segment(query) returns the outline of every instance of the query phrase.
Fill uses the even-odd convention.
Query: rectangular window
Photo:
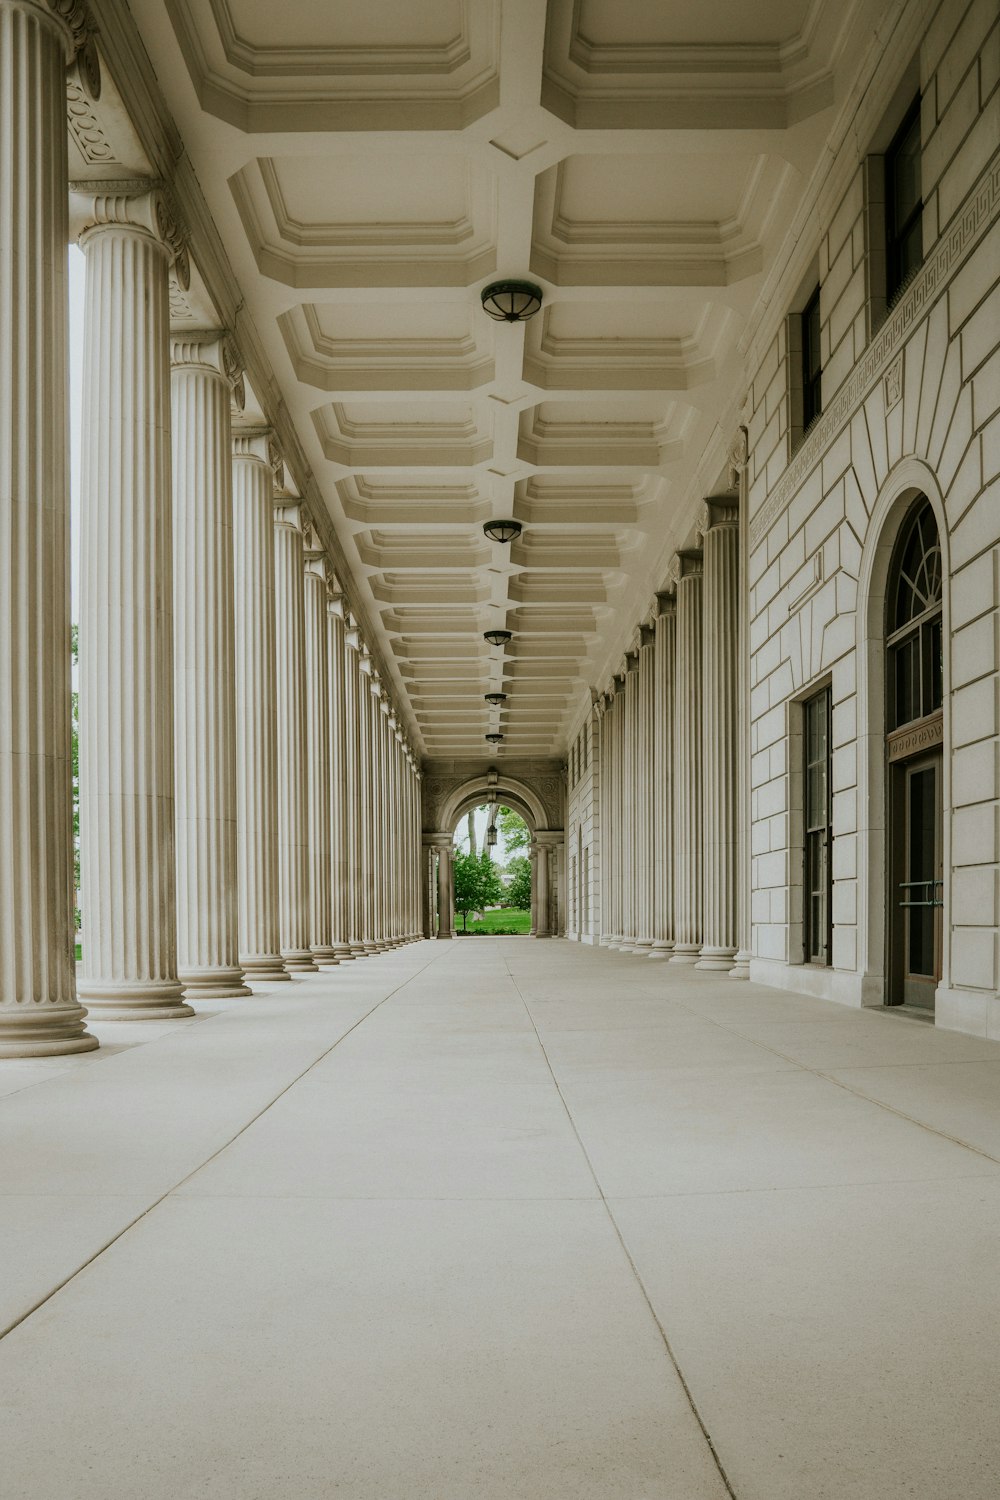
[[[920,107],[919,94],[912,104],[885,155],[886,267],[886,296],[890,303],[923,260],[922,227]]]
[[[804,814],[805,836],[804,862],[804,957],[806,962],[827,965],[831,963],[832,914],[831,689],[826,688],[804,703]]]
[[[802,361],[803,428],[805,432],[822,410],[821,381],[822,371],[820,349],[820,290],[818,285],[801,315]]]

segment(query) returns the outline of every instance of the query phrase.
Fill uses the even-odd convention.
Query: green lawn
[[[484,915],[482,921],[469,920],[468,927],[469,933],[491,933],[504,932],[529,933],[531,922],[530,912],[516,909],[488,910]],[[458,930],[462,931],[462,921],[459,915],[456,924]]]

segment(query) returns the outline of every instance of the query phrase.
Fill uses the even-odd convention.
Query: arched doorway
[[[887,956],[885,1004],[933,1013],[935,991],[942,978],[944,878],[943,574],[940,538],[933,507],[921,493],[910,501],[896,539],[889,570],[885,607],[885,753],[887,824]]]
[[[564,870],[563,829],[550,827],[545,804],[538,792],[526,782],[491,770],[452,786],[425,809],[425,820],[429,814],[433,823],[433,832],[425,825],[424,841],[428,856],[424,899],[426,936],[450,937],[454,931],[454,895],[451,869],[453,838],[451,833],[465,813],[483,803],[494,801],[513,809],[521,816],[531,832],[530,856],[532,865],[532,935],[539,938],[559,935],[562,927]]]

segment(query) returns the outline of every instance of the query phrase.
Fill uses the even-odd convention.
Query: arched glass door
[[[887,1003],[933,1012],[934,993],[941,976],[943,861],[943,759],[942,572],[940,542],[934,513],[922,496],[912,507],[902,527],[893,558],[887,598],[887,752],[889,824],[889,937]]]

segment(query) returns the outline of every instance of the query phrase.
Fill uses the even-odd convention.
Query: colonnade
[[[601,943],[621,951],[746,977],[746,965],[737,962],[745,904],[739,899],[741,871],[738,831],[740,699],[740,571],[739,506],[732,498],[705,501],[698,521],[701,546],[676,553],[669,568],[670,589],[658,595],[655,619],[641,627],[632,648],[596,704],[600,719],[599,818],[602,834]]]
[[[273,433],[231,425],[243,389],[238,349],[224,328],[170,335],[169,278],[188,281],[187,250],[171,201],[160,185],[146,181],[100,184],[69,193],[65,119],[66,67],[96,96],[100,75],[81,7],[56,0],[18,0],[0,9],[0,221],[10,230],[0,249],[0,597],[5,603],[0,645],[0,1057],[73,1052],[93,1048],[80,1001],[108,1018],[188,1017],[199,998],[248,995],[247,981],[270,982],[381,951],[419,935],[420,770],[301,499],[287,490]],[[86,255],[79,691],[79,749],[82,965],[75,973],[71,734],[66,252],[71,227]]]

